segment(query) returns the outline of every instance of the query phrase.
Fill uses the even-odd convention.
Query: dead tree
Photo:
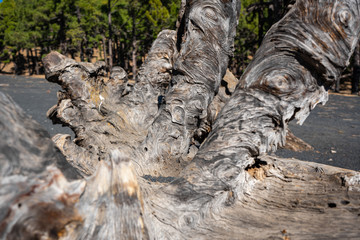
[[[265,154],[285,144],[288,122],[296,118],[301,124],[318,103],[325,103],[328,97],[327,90],[348,63],[360,35],[359,6],[358,0],[298,0],[286,16],[272,27],[266,35],[258,52],[235,88],[233,82],[224,77],[232,48],[240,5],[240,1],[199,1],[182,1],[176,31],[162,31],[154,42],[147,59],[139,71],[135,84],[129,83],[123,71],[115,71],[111,79],[104,78],[105,63],[78,63],[55,52],[44,58],[47,80],[61,84],[63,90],[58,95],[58,104],[48,111],[48,116],[54,121],[68,126],[76,133],[73,140],[67,135],[57,135],[52,139],[66,158],[67,163],[59,154],[37,125],[24,117],[22,112],[1,94],[1,149],[12,149],[1,153],[0,237],[11,239],[27,238],[72,239],[290,239],[347,239],[360,237],[360,176],[358,172],[302,161],[270,157]],[[22,120],[27,126],[21,127]]]

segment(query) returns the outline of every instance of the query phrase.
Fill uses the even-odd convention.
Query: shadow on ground
[[[302,126],[297,125],[293,122],[290,123],[290,128],[295,135],[310,144],[315,150],[303,152],[294,152],[289,150],[281,149],[276,152],[277,156],[289,158],[296,158],[301,160],[312,161],[320,163],[360,171],[360,97],[356,96],[347,96],[330,94],[328,103],[324,106],[317,106]],[[48,82],[44,79],[24,77],[22,76],[0,75],[0,91],[10,95],[25,111],[29,115],[43,126],[49,133],[52,136],[58,133],[65,133],[73,135],[69,128],[58,125],[53,125],[51,121],[45,116],[48,109],[57,103],[56,92],[60,90],[60,86]]]

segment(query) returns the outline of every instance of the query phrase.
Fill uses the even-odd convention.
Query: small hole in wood
[[[18,205],[18,208],[21,208],[22,204],[20,202]]]
[[[52,228],[49,233],[51,234],[49,235],[53,238],[57,238],[58,234],[58,231],[54,228]]]
[[[337,204],[336,206],[336,203],[328,203],[328,207],[331,208],[336,208]]]
[[[341,204],[346,205],[348,205],[350,202],[347,200],[343,200],[342,199]]]
[[[146,147],[143,149],[146,151],[148,151],[148,148]]]

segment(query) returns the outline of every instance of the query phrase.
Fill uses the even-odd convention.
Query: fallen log
[[[354,50],[360,34],[359,4],[356,0],[334,1],[298,0],[286,16],[272,27],[266,35],[260,48],[235,89],[221,83],[227,68],[227,61],[232,48],[240,1],[182,1],[177,32],[164,31],[154,43],[133,88],[124,86],[126,79],[106,79],[102,76],[103,64],[76,63],[57,53],[51,53],[44,60],[48,80],[60,83],[64,90],[58,95],[60,101],[48,114],[53,120],[70,126],[75,132],[74,142],[67,136],[55,136],[54,141],[69,162],[84,178],[73,180],[64,178],[59,167],[53,166],[46,168],[40,163],[36,174],[21,173],[17,181],[17,171],[1,178],[1,189],[16,189],[15,194],[0,195],[4,214],[0,218],[0,237],[14,238],[31,236],[66,239],[111,239],[115,238],[134,239],[349,239],[360,237],[360,172],[290,159],[275,158],[265,155],[285,143],[288,122],[296,118],[301,124],[318,103],[325,103],[328,97],[327,90],[339,77]],[[56,213],[56,220],[45,227],[39,223],[41,219],[48,219],[51,213]],[[30,190],[24,191],[25,195],[16,193],[22,186]],[[50,211],[40,211],[44,201]],[[7,164],[12,160],[4,156],[1,161]],[[37,221],[27,221],[27,216],[33,216]],[[21,169],[22,160],[15,164]],[[41,156],[42,151],[36,151],[36,156]],[[19,111],[15,108],[5,111]]]

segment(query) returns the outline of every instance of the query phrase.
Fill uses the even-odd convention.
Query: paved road
[[[44,79],[32,78],[28,77],[18,76],[0,75],[0,91],[4,92],[12,97],[16,103],[25,110],[25,112],[42,125],[49,132],[51,136],[55,135],[57,133],[62,133],[73,134],[69,128],[58,125],[53,125],[51,120],[46,117],[47,110],[57,103],[57,99],[56,94],[61,88],[57,84],[51,83]]]
[[[299,152],[299,153],[287,150],[279,150],[275,154],[282,157],[293,157],[302,160],[310,160],[321,163],[360,171],[360,96],[347,96],[330,94],[329,99],[325,106],[319,105],[315,108],[302,126],[296,124],[292,121],[289,126],[295,136],[299,137],[314,147],[314,151]]]
[[[324,106],[318,106],[311,114],[301,127],[291,122],[290,127],[294,134],[313,146],[315,150],[299,153],[287,150],[277,150],[276,155],[289,158],[293,157],[299,159],[313,161],[321,163],[360,171],[360,97],[354,96],[353,97],[336,95],[330,95],[329,102]],[[0,90],[8,94],[30,115],[37,121],[43,125],[51,135],[61,132],[70,134],[72,132],[67,128],[52,124],[46,117],[46,111],[57,102],[56,93],[60,88],[56,84],[50,83],[43,79],[29,78],[17,76],[10,76],[0,75]]]

